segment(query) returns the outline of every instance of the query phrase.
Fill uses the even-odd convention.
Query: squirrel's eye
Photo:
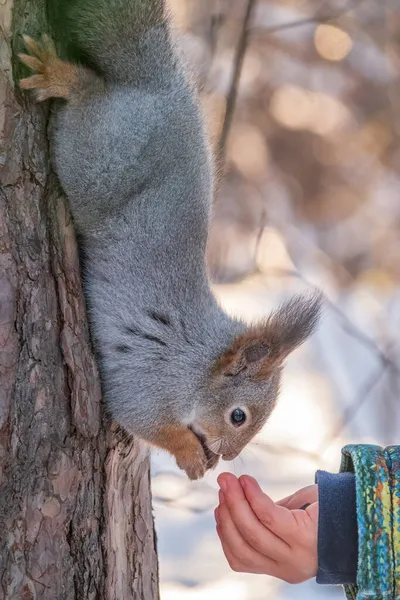
[[[238,426],[242,425],[246,420],[246,415],[244,411],[240,409],[236,409],[232,411],[231,416],[231,421],[233,425]]]

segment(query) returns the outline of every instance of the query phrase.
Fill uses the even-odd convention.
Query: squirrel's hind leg
[[[104,89],[104,81],[91,70],[81,66],[64,61],[58,58],[53,41],[45,34],[39,43],[28,36],[23,36],[25,45],[31,54],[19,54],[19,58],[24,64],[37,73],[20,81],[20,88],[25,89],[33,89],[38,102],[51,98],[62,98],[72,101],[82,100],[86,97]]]

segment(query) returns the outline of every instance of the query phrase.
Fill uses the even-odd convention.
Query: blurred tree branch
[[[257,0],[248,0],[246,10],[244,14],[240,35],[234,59],[233,71],[226,102],[225,114],[217,149],[217,165],[222,176],[224,173],[227,141],[235,112],[239,83],[245,57],[249,42],[250,35],[256,31],[257,27],[252,27],[252,20],[257,4]],[[329,2],[324,2],[318,10],[313,16],[284,23],[260,30],[263,35],[269,35],[283,31],[314,23],[327,23],[331,21],[335,21],[346,13],[355,9],[366,0],[349,0],[348,4],[342,9],[335,14],[325,14],[326,7],[329,6]]]
[[[226,107],[225,114],[217,150],[217,165],[223,175],[225,161],[226,145],[233,118],[237,100],[238,86],[245,56],[248,45],[251,19],[256,5],[257,0],[248,0],[234,61],[234,67],[230,86],[226,102]]]

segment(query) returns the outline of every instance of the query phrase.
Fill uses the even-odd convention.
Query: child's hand
[[[318,501],[318,485],[310,485],[297,491],[293,494],[281,500],[277,503],[279,506],[283,506],[291,510],[298,509],[314,503]]]
[[[243,475],[239,480],[231,474],[224,473],[218,479],[220,487],[220,503],[215,512],[218,532],[226,558],[234,571],[272,575],[289,583],[300,583],[317,575],[317,550],[318,516],[317,486],[310,486],[276,504],[262,491],[255,479]],[[298,509],[309,502],[310,506],[304,510]]]

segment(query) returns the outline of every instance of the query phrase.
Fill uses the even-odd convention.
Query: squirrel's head
[[[314,295],[310,297],[296,296],[283,305],[264,322],[251,327],[233,341],[230,347],[225,350],[213,364],[209,392],[215,401],[203,405],[198,410],[193,428],[206,448],[226,460],[234,459],[265,423],[275,406],[278,394],[283,363],[288,354],[305,341],[315,328],[319,318],[321,309],[321,295]]]

